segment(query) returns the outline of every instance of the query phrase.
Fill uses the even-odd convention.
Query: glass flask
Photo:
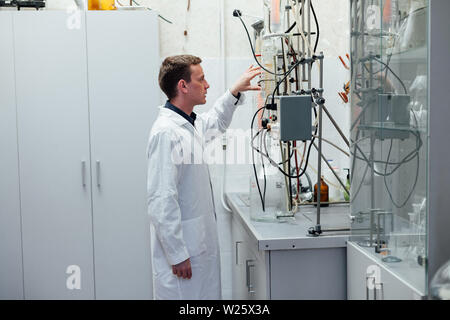
[[[262,63],[265,69],[270,71],[275,72],[275,61],[277,53],[277,47],[274,41],[274,38],[268,38],[263,41],[262,50]],[[266,71],[263,71],[262,78],[262,87],[264,91],[265,97],[266,97],[272,94],[275,88],[274,74],[273,75]]]
[[[251,220],[263,222],[277,222],[277,216],[284,211],[282,199],[284,199],[285,183],[278,174],[266,175],[266,178],[264,182],[264,174],[262,168],[258,174],[259,189],[254,175],[250,175],[250,216]],[[262,205],[261,196],[264,200],[264,211]],[[265,186],[265,193],[264,190],[264,184]]]

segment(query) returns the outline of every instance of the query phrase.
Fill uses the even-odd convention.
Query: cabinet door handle
[[[375,286],[375,277],[370,276],[366,276],[366,284],[365,282],[366,288],[366,300],[369,300],[370,293],[369,288],[369,280],[371,280],[372,281],[374,286]],[[374,297],[376,301],[376,293],[374,290]]]
[[[250,277],[250,268],[255,266],[254,264],[250,264],[256,260],[249,259],[251,260],[246,260],[246,279],[248,291],[248,293],[255,293],[255,291],[253,289],[253,285],[251,284]]]
[[[82,182],[82,186],[85,187],[86,185],[86,162],[87,161],[83,160],[81,162],[81,168]]]
[[[238,244],[242,243],[242,241],[236,241],[235,244],[235,264],[238,265],[239,265],[238,258]]]
[[[97,185],[99,188],[101,184],[100,177],[100,162],[98,159],[96,162],[96,173]]]
[[[374,286],[374,300],[377,300],[377,294],[376,296],[377,287],[381,288],[380,289],[381,295],[381,300],[384,300],[384,288],[383,283],[375,283]]]

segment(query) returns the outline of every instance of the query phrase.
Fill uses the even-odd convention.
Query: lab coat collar
[[[176,106],[172,104],[168,99],[164,107],[169,109],[177,113],[187,120],[195,127],[196,114],[193,112],[189,115],[187,114],[182,110]]]
[[[179,114],[167,108],[164,105],[159,107],[160,111],[160,116],[168,118],[176,124],[180,126],[183,126],[187,124],[191,125],[189,121]]]
[[[201,138],[201,130],[191,124],[189,121],[179,114],[167,108],[164,105],[159,107],[160,111],[160,116],[167,118],[174,122],[177,126],[182,126],[191,131],[191,129],[196,137]],[[199,125],[201,125],[200,122]],[[197,119],[198,121],[198,116]]]

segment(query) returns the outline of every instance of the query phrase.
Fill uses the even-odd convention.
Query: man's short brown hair
[[[167,57],[163,62],[160,69],[159,76],[159,84],[161,89],[167,96],[169,100],[173,98],[177,95],[177,86],[178,82],[182,79],[187,82],[191,82],[191,73],[190,66],[199,64],[203,61],[198,57],[190,55],[177,55],[175,56]]]

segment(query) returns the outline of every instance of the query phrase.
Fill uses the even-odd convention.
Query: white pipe
[[[232,211],[227,204],[225,199],[226,181],[226,162],[227,154],[226,156],[227,151],[226,146],[227,148],[227,139],[225,134],[223,137],[223,168],[224,166],[223,175],[223,180],[222,187],[221,200],[222,204],[226,211],[231,212],[233,212]]]
[[[223,92],[225,92],[227,88],[226,89],[227,83],[227,74],[226,51],[225,30],[225,4],[224,0],[220,0],[219,4],[220,6],[219,10],[220,12],[220,41],[221,39],[220,46],[220,55],[222,66],[223,82],[222,84]]]
[[[225,43],[226,45],[225,36],[225,4],[224,0],[220,0],[219,3],[220,9],[219,7],[220,17],[220,55],[222,67],[222,92],[225,92],[227,89],[227,73],[226,54],[226,50]],[[226,211],[230,212],[232,211],[227,205],[225,200],[226,180],[226,151],[227,143],[226,132],[223,136],[223,164],[224,168],[223,173],[223,179],[221,197],[221,202],[223,206]]]

